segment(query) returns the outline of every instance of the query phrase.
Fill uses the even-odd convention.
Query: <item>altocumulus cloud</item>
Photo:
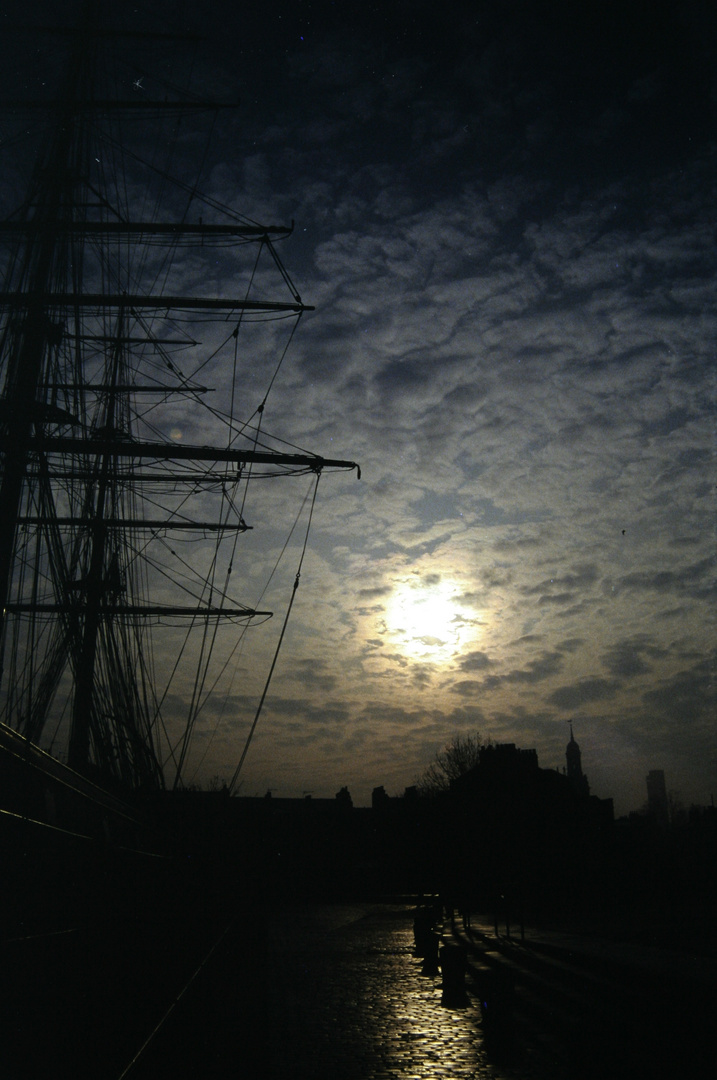
[[[409,784],[438,748],[455,733],[473,731],[537,748],[545,765],[563,764],[567,719],[574,719],[588,773],[592,758],[603,796],[615,795],[619,811],[641,804],[646,771],[661,766],[686,798],[707,800],[716,780],[713,759],[690,751],[690,731],[700,745],[713,710],[714,663],[707,642],[714,593],[715,403],[713,275],[710,40],[697,5],[629,21],[618,5],[557,6],[549,29],[528,4],[514,4],[511,20],[491,4],[451,14],[418,3],[408,16],[332,13],[328,4],[312,20],[282,7],[281,57],[250,50],[251,17],[241,45],[253,91],[232,152],[211,173],[217,192],[267,220],[295,217],[298,226],[284,256],[317,314],[305,317],[272,402],[272,426],[298,445],[361,461],[364,481],[322,480],[309,555],[287,645],[293,660],[278,668],[264,722],[303,779],[315,768],[327,785],[348,783],[360,803],[377,783]],[[391,639],[386,619],[394,590],[433,579],[451,583],[468,634],[452,656],[410,655]],[[269,753],[262,752],[256,780],[272,787]],[[301,717],[312,726],[311,752],[301,741]],[[289,788],[292,765],[275,761]],[[324,730],[315,722],[331,699]]]

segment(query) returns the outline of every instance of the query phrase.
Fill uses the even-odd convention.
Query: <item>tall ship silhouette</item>
[[[114,32],[86,4],[76,28],[54,28],[56,48],[40,95],[27,101],[20,91],[10,107],[0,227],[4,265],[0,293],[0,807],[4,826],[105,837],[135,829],[135,794],[181,788],[193,783],[221,714],[226,722],[247,651],[264,629],[283,628],[294,597],[319,477],[333,470],[357,470],[356,463],[307,451],[271,433],[271,395],[298,325],[307,310],[278,252],[293,226],[261,224],[202,190],[211,127],[237,106],[176,83],[157,57],[160,46],[178,47],[184,79],[193,42],[185,35]],[[279,528],[299,539],[282,612],[268,606],[260,573],[273,577],[272,544],[280,557]],[[247,723],[236,726],[230,787],[234,790],[268,683],[262,682]],[[286,511],[278,486],[301,484],[300,512]],[[278,643],[263,654],[267,681],[274,668]],[[253,534],[260,523],[271,535],[265,546]]]

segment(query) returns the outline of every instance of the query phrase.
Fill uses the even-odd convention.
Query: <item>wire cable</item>
[[[278,658],[300,580],[301,569],[307,548],[309,535],[318,488],[321,473],[317,472],[316,479],[303,546],[292,591],[274,656],[267,677],[263,692],[258,705],[252,725],[246,740],[245,745],[229,786],[229,796],[233,794],[259,720]]]
[[[225,927],[193,973],[174,999],[151,1033],[119,1076],[117,1080],[123,1080],[131,1073],[150,1044],[171,1015],[179,1003],[196,979],[201,973],[217,949],[239,917],[239,915],[235,915]]]

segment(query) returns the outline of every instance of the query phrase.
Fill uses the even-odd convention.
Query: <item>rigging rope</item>
[[[317,471],[316,478],[302,550],[292,591],[274,656],[267,677],[263,692],[260,699],[252,725],[246,740],[245,745],[229,786],[229,796],[233,794],[259,720],[278,658],[300,580],[301,569],[307,548],[313,513],[317,495],[320,472]]]
[[[266,403],[269,395],[293,340],[294,335],[298,327],[303,312],[299,312],[293,326],[287,342],[277,364],[273,375],[270,381],[262,403],[262,408]],[[270,244],[270,249],[276,259],[276,256]]]
[[[287,536],[273,568],[265,582],[261,592],[254,602],[255,609],[259,607],[269,587],[288,548],[311,493],[307,491],[295,520]],[[212,684],[206,692],[197,712],[201,711],[214,692],[233,658],[243,646],[246,631],[249,625],[248,621],[242,628],[238,639],[216,675]],[[225,695],[221,710],[217,715],[214,728],[205,745],[204,753],[197,763],[190,782],[194,781],[208,753],[223,716],[236,674],[236,668],[231,681]]]
[[[201,973],[217,949],[239,918],[239,914],[235,914],[229,921],[201,961],[188,980],[183,986],[152,1031],[129,1063],[117,1079],[122,1080],[130,1074],[148,1047],[170,1016],[185,994]]]

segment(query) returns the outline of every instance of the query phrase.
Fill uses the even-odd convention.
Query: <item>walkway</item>
[[[198,1080],[499,1080],[715,1080],[715,971],[709,960],[561,935],[527,933],[526,940],[496,939],[491,926],[474,922],[470,932],[444,923],[443,942],[463,945],[467,959],[467,995],[445,1002],[440,972],[426,973],[414,946],[413,907],[406,903],[288,904],[279,910],[260,907],[202,916],[200,892],[195,906],[145,923],[134,921],[26,943],[17,954],[6,944],[3,1050],[0,1080],[33,1080],[44,1075],[75,1080]]]

